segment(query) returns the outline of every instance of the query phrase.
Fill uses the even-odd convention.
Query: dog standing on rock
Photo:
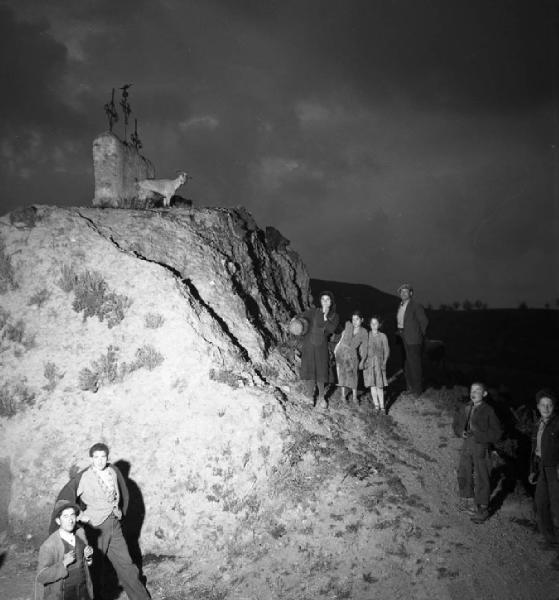
[[[140,198],[146,198],[151,193],[156,193],[163,196],[163,206],[166,207],[170,206],[170,201],[177,189],[186,183],[192,177],[184,172],[180,172],[174,180],[168,179],[144,179],[137,182]]]

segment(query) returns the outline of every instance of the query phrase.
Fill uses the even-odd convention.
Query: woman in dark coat
[[[334,298],[332,293],[324,290],[320,295],[320,308],[314,307],[304,312],[302,317],[308,321],[309,327],[303,338],[300,378],[311,382],[313,396],[315,387],[318,387],[318,398],[316,404],[317,408],[322,405],[327,409],[327,403],[325,397],[325,384],[332,381],[328,343],[330,337],[337,329],[339,322],[339,317],[336,311]]]
[[[536,396],[537,407],[541,417],[534,429],[532,440],[532,454],[531,471],[529,479],[531,483],[536,485],[535,496],[536,513],[539,529],[545,539],[545,545],[550,548],[559,549],[559,415],[557,409],[557,400],[553,393],[546,390],[540,390]]]

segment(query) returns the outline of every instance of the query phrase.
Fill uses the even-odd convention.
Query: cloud
[[[179,127],[182,131],[186,132],[190,129],[201,129],[212,130],[216,129],[219,125],[219,119],[212,115],[203,115],[199,116],[193,116],[186,120],[179,123]]]

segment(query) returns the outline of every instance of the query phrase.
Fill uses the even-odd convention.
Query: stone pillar
[[[155,174],[153,167],[149,161],[139,153],[137,149],[124,143],[114,133],[106,132],[97,137],[93,142],[93,155],[95,190],[95,194],[92,202],[94,206],[102,207],[125,208],[134,206],[138,198],[138,193],[135,181],[148,178],[153,178]]]

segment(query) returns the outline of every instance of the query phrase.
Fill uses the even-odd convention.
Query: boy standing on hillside
[[[85,504],[86,508],[79,516],[79,520],[87,524],[88,530],[92,532],[98,551],[110,561],[116,572],[120,583],[124,589],[130,600],[149,600],[149,594],[140,579],[138,569],[132,562],[122,531],[120,521],[122,517],[122,511],[119,505],[120,497],[119,481],[116,471],[108,462],[109,449],[104,443],[96,443],[90,448],[91,466],[81,475],[75,495]],[[102,570],[97,568],[96,580],[99,584],[103,576]]]
[[[487,391],[484,384],[479,382],[473,382],[470,389],[470,402],[458,410],[454,418],[453,427],[455,434],[463,439],[457,473],[460,499],[459,510],[469,513],[475,523],[482,523],[488,519],[489,515],[488,509],[490,493],[490,454],[489,447],[498,441],[502,433],[501,425],[493,409],[485,401]]]

